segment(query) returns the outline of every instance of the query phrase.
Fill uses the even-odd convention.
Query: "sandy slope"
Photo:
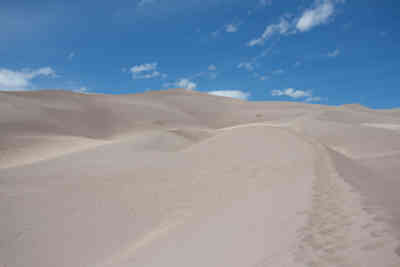
[[[400,119],[396,111],[372,110],[356,105],[333,107],[295,103],[252,103],[177,89],[136,95],[86,95],[57,91],[0,93],[0,266],[253,266],[400,266],[400,208],[400,178],[400,133],[397,129]]]

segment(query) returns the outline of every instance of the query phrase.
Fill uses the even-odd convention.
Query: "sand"
[[[366,126],[380,128],[394,130],[400,130],[400,124],[386,124],[382,123],[384,124],[374,123],[365,123],[364,125]]]
[[[57,266],[247,266],[252,267],[275,266],[400,266],[400,166],[400,118],[395,110],[372,110],[355,104],[337,107],[285,102],[248,102],[178,89],[132,95],[91,95],[62,91],[0,92],[0,266],[52,267]]]

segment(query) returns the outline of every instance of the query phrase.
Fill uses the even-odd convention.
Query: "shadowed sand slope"
[[[250,267],[275,266],[400,266],[399,244],[400,230],[399,191],[400,155],[400,119],[395,111],[373,110],[357,105],[334,107],[296,103],[264,102],[249,102],[176,89],[135,95],[90,95],[59,91],[19,92],[0,92],[0,239],[0,266],[155,266],[246,266]]]

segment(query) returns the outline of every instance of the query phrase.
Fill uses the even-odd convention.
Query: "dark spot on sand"
[[[400,246],[398,247],[397,248],[395,251],[396,254],[400,256]]]

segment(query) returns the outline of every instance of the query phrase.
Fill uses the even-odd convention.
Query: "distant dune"
[[[138,94],[120,95],[84,94],[62,91],[0,92],[0,266],[9,267],[146,266],[201,267],[328,266],[399,267],[400,261],[400,110],[373,110],[357,104],[344,105],[339,107],[288,102],[250,102],[180,89],[172,89]]]

